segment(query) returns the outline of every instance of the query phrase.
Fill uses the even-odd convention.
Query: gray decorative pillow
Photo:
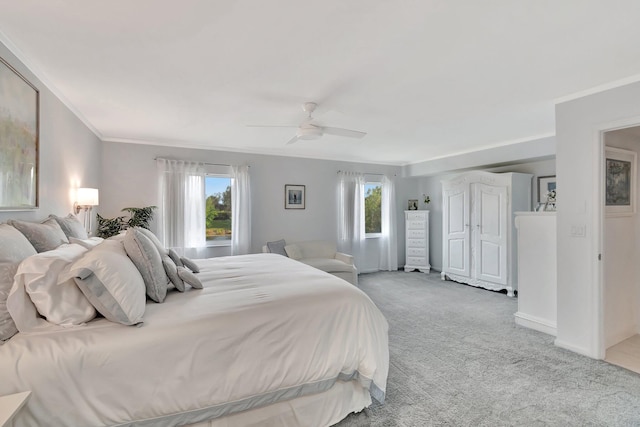
[[[23,234],[10,225],[4,224],[0,224],[0,325],[0,342],[8,339],[18,332],[15,324],[7,309],[6,304],[8,295],[12,287],[16,271],[20,262],[29,257],[37,253],[35,249]]]
[[[200,272],[199,268],[195,262],[187,258],[181,256],[180,260],[183,266],[188,268],[189,269],[194,273],[198,273]]]
[[[35,223],[17,220],[10,220],[6,223],[14,227],[24,235],[39,253],[55,249],[62,244],[69,243],[69,240],[56,220],[49,218],[41,223]]]
[[[143,278],[146,288],[147,295],[155,302],[163,302],[166,296],[169,279],[165,271],[160,253],[150,239],[134,228],[127,229],[123,243],[127,254],[138,269]]]
[[[78,220],[76,216],[72,214],[68,214],[67,216],[63,218],[55,215],[49,215],[49,218],[53,218],[60,226],[67,238],[88,239],[88,235],[82,223]]]
[[[282,239],[277,241],[271,242],[267,242],[267,246],[270,252],[273,253],[282,255],[286,257],[287,257],[287,254],[285,250],[286,243],[284,239]]]
[[[110,240],[105,241],[87,252],[69,267],[68,277],[73,277],[76,284],[91,303],[104,317],[111,321],[128,325],[134,325],[142,322],[146,304],[144,281],[139,271],[125,252],[122,242]]]
[[[183,292],[185,291],[185,287],[184,282],[179,276],[177,271],[177,267],[176,265],[169,256],[166,255],[162,257],[162,262],[166,273],[169,279],[178,291]]]
[[[184,267],[177,267],[177,273],[179,277],[187,283],[194,288],[198,289],[202,289],[203,285],[196,275]]]
[[[140,227],[134,227],[135,229],[143,234],[151,240],[154,244],[158,250],[161,255],[168,255],[169,251],[168,249],[164,247],[164,246],[156,236],[154,233],[147,229]]]
[[[170,248],[168,251],[168,255],[173,261],[176,265],[177,266],[183,266],[183,264],[181,260],[179,255],[174,250]]]

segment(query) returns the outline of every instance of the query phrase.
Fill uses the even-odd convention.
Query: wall
[[[431,199],[429,206],[430,214],[430,259],[431,265],[434,270],[441,271],[442,265],[442,191],[441,180],[456,175],[452,173],[413,179],[417,181],[417,186],[414,199],[421,197],[423,193],[429,195]],[[550,176],[555,175],[555,159],[550,159],[494,168],[479,168],[476,170],[486,170],[492,172],[516,172],[533,174],[532,185],[532,207],[537,201],[537,177],[542,176]]]
[[[602,253],[602,160],[601,131],[640,123],[640,83],[634,83],[581,98],[560,103],[556,107],[557,177],[560,190],[557,204],[558,236],[558,331],[556,345],[596,358],[604,357],[603,319],[601,293],[602,267],[597,255]]]
[[[337,230],[336,187],[338,170],[346,170],[370,173],[380,173],[392,176],[400,173],[400,167],[241,153],[110,142],[104,142],[102,147],[103,179],[99,211],[102,216],[109,217],[118,216],[122,207],[158,205],[155,157],[159,157],[227,164],[248,164],[250,168],[252,201],[252,252],[260,252],[265,242],[283,238],[287,241],[326,239],[335,241]],[[284,184],[298,184],[306,186],[306,210],[284,210]],[[368,248],[367,264],[361,270],[372,270],[377,266],[378,258],[377,251]],[[217,256],[230,254],[228,248],[213,248],[202,256]],[[399,241],[399,259],[404,259],[403,241]],[[397,215],[401,219],[402,206],[398,206]],[[370,241],[367,246],[377,246],[377,241]],[[397,183],[399,189],[403,183]],[[399,227],[404,225],[399,220]]]
[[[640,283],[640,272],[637,267],[640,256],[640,249],[637,243],[640,229],[638,222],[640,216],[637,212],[631,216],[605,216],[604,225],[604,279],[603,286],[604,332],[605,348],[610,347],[637,333],[637,316],[638,300],[637,296]],[[640,146],[640,138],[630,134],[624,129],[616,131],[606,132],[604,137],[605,145],[629,150],[638,153]],[[640,189],[637,184],[636,193]],[[636,199],[640,194],[636,194]]]
[[[100,140],[75,115],[20,61],[9,50],[6,46],[0,43],[0,56],[13,66],[40,91],[40,142],[39,165],[39,209],[27,211],[0,212],[0,223],[10,219],[20,219],[32,221],[44,219],[50,214],[65,215],[71,211],[75,196],[73,189],[80,187],[100,187],[101,168],[100,157]]]
[[[405,176],[421,176],[444,174],[453,171],[475,170],[490,167],[505,166],[537,160],[550,159],[555,157],[556,142],[554,136],[547,136],[534,139],[512,143],[496,147],[431,160],[408,165],[404,168]]]

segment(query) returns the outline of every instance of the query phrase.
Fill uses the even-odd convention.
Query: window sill
[[[224,240],[220,241],[211,241],[207,242],[206,247],[229,247],[233,244],[231,244],[231,240]]]
[[[365,235],[365,239],[377,239],[382,237],[382,234],[380,233],[370,233]]]

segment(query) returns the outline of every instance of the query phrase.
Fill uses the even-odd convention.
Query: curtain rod
[[[370,175],[381,176],[385,176],[388,174],[378,173],[374,173],[362,172],[358,172],[361,173],[364,175]],[[338,170],[337,172],[338,174],[342,172],[349,172],[347,171]],[[397,176],[395,173],[391,176]]]
[[[226,166],[230,167],[233,165],[227,164],[217,163],[199,162],[205,165],[218,166]],[[153,159],[154,161],[159,159],[164,160],[175,160],[184,161],[186,160],[172,159],[168,159],[160,157],[156,157]],[[250,167],[248,164],[247,167]]]

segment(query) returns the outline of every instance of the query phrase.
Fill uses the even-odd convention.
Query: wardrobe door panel
[[[469,204],[469,196],[468,185],[463,188],[458,188],[444,191],[443,198],[445,206],[443,211],[444,249],[443,257],[444,269],[447,273],[460,275],[468,277],[470,274],[470,236],[469,217],[470,213]]]
[[[474,233],[474,246],[476,250],[475,274],[477,279],[481,281],[486,281],[507,285],[507,253],[508,249],[507,240],[508,233],[507,208],[507,187],[501,186],[493,186],[477,183],[474,187],[474,203],[473,218],[475,226]]]

